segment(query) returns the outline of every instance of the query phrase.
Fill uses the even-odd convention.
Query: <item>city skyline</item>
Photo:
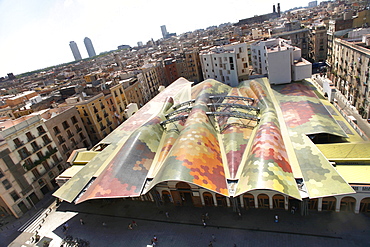
[[[70,49],[66,44],[73,40],[79,43],[87,36],[94,41],[94,47],[99,53],[116,49],[118,45],[126,44],[134,47],[140,40],[144,44],[152,38],[156,40],[162,38],[160,26],[164,25],[172,32],[179,34],[229,22],[234,23],[241,19],[272,12],[272,5],[279,3],[282,11],[299,6],[295,3],[285,0],[278,1],[266,0],[259,1],[252,6],[245,2],[233,1],[226,3],[233,11],[225,11],[224,2],[199,2],[191,1],[181,7],[181,12],[169,0],[164,0],[159,3],[144,0],[134,1],[119,1],[113,0],[102,3],[100,1],[72,0],[57,1],[37,0],[30,1],[22,0],[16,2],[9,0],[0,0],[0,9],[3,10],[0,19],[0,52],[1,56],[0,63],[0,77],[6,76],[7,73],[19,74],[73,61],[74,59]],[[185,21],[181,15],[186,12],[194,13],[194,8],[199,16]],[[83,48],[80,53],[83,58],[88,57],[87,51]],[[298,4],[306,8],[309,1],[303,1]],[[233,6],[238,6],[238,8],[231,8]]]

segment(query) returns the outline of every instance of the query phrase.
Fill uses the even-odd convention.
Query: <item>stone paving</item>
[[[48,237],[53,239],[50,246],[59,247],[63,238],[67,235],[84,239],[89,241],[91,246],[147,246],[154,235],[158,237],[158,246],[203,246],[207,247],[214,233],[217,241],[212,243],[214,247],[219,246],[266,246],[270,245],[281,246],[370,246],[370,216],[366,214],[356,214],[344,212],[339,213],[331,212],[318,212],[310,211],[309,215],[303,216],[282,210],[256,209],[242,210],[241,218],[229,208],[217,207],[196,208],[192,207],[176,207],[172,205],[157,207],[154,203],[128,200],[113,200],[111,201],[93,201],[76,205],[63,203],[48,215],[38,232],[41,237]],[[23,232],[10,246],[36,246],[28,240],[34,233]],[[202,226],[202,214],[209,213],[209,219],[206,219],[207,227]],[[70,225],[66,234],[63,233],[62,225],[66,222]],[[138,225],[131,230],[127,227],[134,219]],[[274,219],[275,214],[279,215],[280,221],[275,224]],[[86,224],[80,225],[81,217]],[[167,219],[165,212],[170,213]]]

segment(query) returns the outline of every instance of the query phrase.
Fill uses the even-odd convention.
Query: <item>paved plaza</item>
[[[89,241],[91,246],[141,246],[145,247],[150,244],[154,234],[158,239],[158,246],[180,247],[191,246],[209,246],[213,233],[217,241],[211,242],[213,246],[279,246],[370,246],[370,216],[366,214],[356,214],[344,212],[339,213],[331,212],[311,212],[306,216],[301,216],[298,212],[294,214],[283,210],[255,209],[243,210],[240,217],[230,209],[232,208],[216,207],[197,208],[191,207],[177,207],[170,205],[157,207],[154,203],[147,202],[122,200],[92,201],[76,205],[65,203],[56,208],[55,203],[45,204],[38,216],[33,218],[29,224],[24,218],[22,226],[16,222],[9,223],[8,229],[2,228],[0,242],[6,242],[8,246],[43,246],[32,244],[30,240],[37,230],[41,238],[52,240],[49,245],[59,247],[63,238],[68,235]],[[64,234],[62,225],[68,221],[69,229]],[[138,224],[131,230],[128,226],[133,220]],[[279,214],[279,222],[275,224],[274,219],[275,214]],[[202,223],[202,217],[206,222],[206,228]],[[20,227],[24,231],[15,234]],[[204,216],[208,212],[209,219]],[[80,218],[85,224],[81,225]],[[15,228],[11,229],[11,223]]]

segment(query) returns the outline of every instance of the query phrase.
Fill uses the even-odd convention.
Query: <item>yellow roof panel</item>
[[[370,165],[337,165],[336,168],[337,170],[345,180],[349,183],[369,183],[370,185]]]
[[[67,169],[61,174],[57,177],[64,178],[70,178],[72,177],[84,167],[83,165],[75,165]]]
[[[326,157],[327,159],[332,160],[345,160],[349,159],[352,160],[370,160],[370,142],[365,142],[361,143],[352,143],[330,144],[318,144],[317,146],[320,150]]]
[[[82,151],[84,152],[79,152],[76,157],[74,161],[73,160],[73,164],[85,164],[87,163],[95,157],[99,152],[89,151]]]

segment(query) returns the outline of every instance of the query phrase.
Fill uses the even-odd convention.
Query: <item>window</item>
[[[14,191],[10,193],[10,195],[13,199],[15,203],[19,198],[20,198],[16,192]]]
[[[0,169],[0,178],[4,177],[4,175],[2,171]]]
[[[8,180],[6,179],[2,181],[2,183],[5,189],[7,190],[11,188],[12,186]]]
[[[22,142],[17,138],[16,137],[13,141],[15,145],[17,148],[23,145],[23,142]]]
[[[75,116],[74,115],[71,119],[72,123],[75,124],[78,122]]]
[[[48,174],[49,178],[52,179],[56,176],[54,174],[51,170]]]
[[[41,151],[36,153],[39,159],[42,159],[44,156]]]
[[[46,133],[43,127],[42,126],[38,126],[37,129],[39,133],[39,135]]]
[[[69,123],[68,125],[67,121],[64,121],[62,124],[64,129],[70,128],[69,127]]]
[[[18,152],[21,158],[23,159],[27,158],[30,154],[26,148],[21,148],[23,149],[18,150]]]
[[[32,132],[27,132],[26,134],[28,141],[30,141],[36,138],[30,133]]]
[[[55,136],[56,135],[60,133],[60,131],[58,127],[56,125],[53,129],[54,131]]]
[[[43,142],[44,140],[44,145],[46,145],[51,142],[50,138],[46,135],[44,135],[43,137],[42,135]]]
[[[44,186],[45,184],[44,180],[43,179],[39,179],[38,182],[40,187]]]
[[[52,158],[55,163],[58,163],[59,161],[58,157],[55,155],[53,155]]]
[[[60,173],[63,169],[63,167],[61,165],[58,165],[57,167]]]

